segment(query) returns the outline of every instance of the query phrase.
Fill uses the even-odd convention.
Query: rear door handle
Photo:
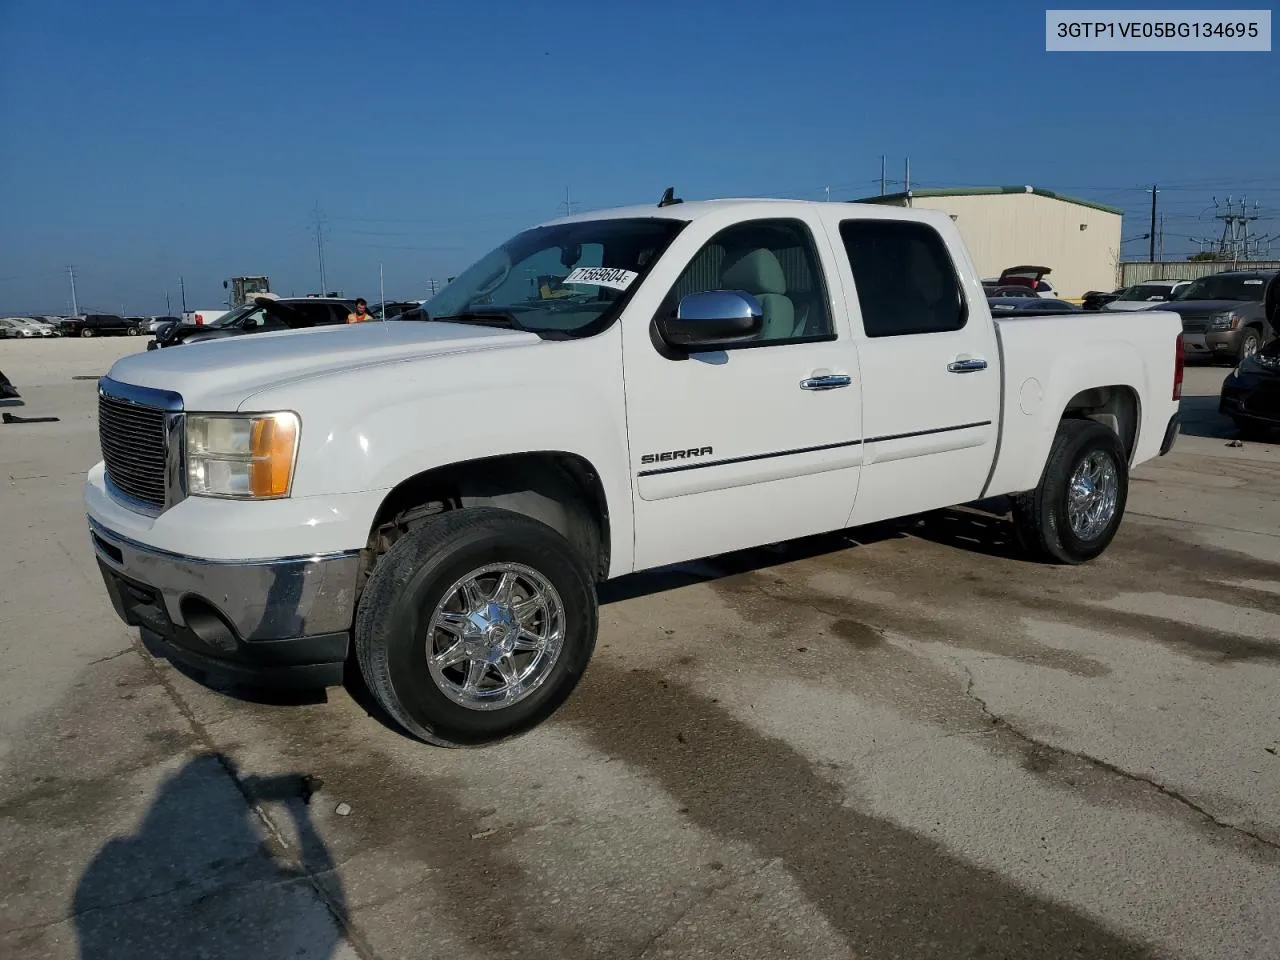
[[[847,375],[830,374],[806,378],[800,382],[800,388],[807,390],[829,390],[849,386],[853,379]]]
[[[981,358],[965,358],[955,360],[949,363],[947,368],[949,372],[956,373],[965,373],[981,371],[986,369],[988,365],[986,360]]]

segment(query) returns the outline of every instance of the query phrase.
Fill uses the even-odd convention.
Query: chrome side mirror
[[[727,290],[715,290],[691,294],[682,298],[673,317],[666,317],[658,319],[658,332],[665,342],[682,350],[714,350],[756,338],[763,328],[763,307],[755,297],[745,291]]]

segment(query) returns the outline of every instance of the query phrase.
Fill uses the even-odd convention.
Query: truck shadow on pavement
[[[309,816],[310,782],[302,776],[239,777],[229,757],[212,752],[194,756],[163,782],[136,832],[110,840],[86,867],[74,894],[74,920],[81,960],[157,960],[196,956],[213,960],[254,957],[302,957],[319,960],[333,956],[342,942],[347,910],[335,863]],[[267,805],[287,816],[288,846],[260,819],[251,803]],[[324,897],[318,896],[317,876],[324,876]]]

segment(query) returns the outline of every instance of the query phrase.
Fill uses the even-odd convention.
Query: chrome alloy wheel
[[[1072,532],[1083,541],[1093,541],[1106,530],[1116,512],[1119,486],[1116,466],[1110,456],[1100,450],[1094,450],[1081,460],[1071,477],[1067,493],[1067,515]]]
[[[428,624],[426,650],[429,672],[436,685],[451,701],[472,710],[495,710],[510,707],[532,694],[547,679],[556,663],[564,643],[565,615],[561,597],[546,577],[529,567],[512,562],[481,567],[463,576],[445,591]]]

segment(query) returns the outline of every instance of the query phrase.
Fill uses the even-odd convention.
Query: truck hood
[[[123,383],[179,392],[187,409],[232,410],[251,395],[267,387],[366,366],[542,343],[534,333],[482,326],[428,321],[393,321],[334,326],[229,337],[128,356],[116,362],[108,373],[109,378]]]
[[[1245,309],[1255,303],[1255,301],[1215,300],[1177,300],[1167,301],[1160,305],[1160,309],[1186,316],[1199,316],[1219,312]]]

